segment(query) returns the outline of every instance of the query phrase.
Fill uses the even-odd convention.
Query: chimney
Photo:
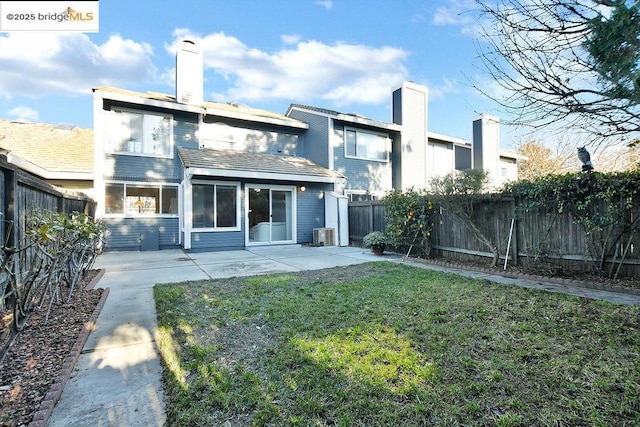
[[[176,59],[176,101],[180,103],[199,105],[203,103],[203,58],[202,51],[196,43],[190,40],[182,40],[178,48]]]
[[[399,143],[394,144],[394,164],[399,164],[400,168],[394,168],[393,176],[394,188],[404,190],[412,187],[420,189],[426,188],[429,175],[427,164],[427,150],[428,88],[406,80],[400,85],[392,89],[392,117],[393,123],[401,125],[402,129]]]
[[[488,171],[490,186],[496,186],[499,178],[499,132],[500,122],[499,118],[485,114],[481,114],[479,118],[473,121],[473,139],[472,144],[473,168]]]

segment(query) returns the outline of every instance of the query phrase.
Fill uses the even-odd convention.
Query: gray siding
[[[245,245],[245,237],[244,230],[240,231],[228,232],[214,232],[192,233],[192,251],[205,250],[209,250],[213,251],[220,250],[237,250],[244,249]]]
[[[160,248],[166,248],[179,247],[179,222],[178,218],[104,218],[103,220],[107,229],[107,250],[141,250],[141,239],[150,233],[157,233],[159,238],[159,244]]]
[[[333,185],[306,185],[306,191],[302,193],[298,193],[297,200],[297,243],[304,244],[313,242],[313,229],[325,227],[325,203],[323,195],[324,191],[333,191]]]
[[[180,182],[183,175],[183,169],[177,153],[177,147],[192,148],[198,148],[196,135],[197,129],[197,115],[175,114],[173,120],[174,156],[170,159],[145,156],[123,155],[104,152],[104,169],[103,176],[105,180],[143,181],[154,182]],[[108,139],[108,134],[103,136]]]
[[[244,121],[235,120],[228,118],[207,117],[205,126],[217,123],[223,123],[229,127],[216,128],[212,131],[205,128],[201,136],[205,139],[204,143],[208,148],[226,150],[238,150],[246,152],[293,156],[297,155],[299,133],[303,130],[255,123],[250,124]]]
[[[328,131],[329,127],[329,118],[322,115],[296,110],[292,110],[290,117],[306,122],[310,128],[305,132],[301,138],[302,140],[299,144],[298,155],[306,158],[321,166],[329,167],[329,135]]]
[[[391,152],[389,162],[370,161],[345,157],[344,140],[344,126],[337,122],[334,127],[334,139],[341,142],[333,147],[334,164],[334,169],[347,177],[347,182],[344,190],[369,190],[373,192],[383,192],[392,189],[392,173]]]

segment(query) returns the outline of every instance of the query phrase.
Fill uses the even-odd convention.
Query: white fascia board
[[[26,171],[45,179],[52,180],[93,180],[93,172],[53,172],[39,166],[29,161],[10,152],[7,152],[6,156],[9,163],[13,164]]]
[[[269,180],[307,182],[328,183],[338,183],[343,182],[347,178],[337,177],[325,177],[304,175],[262,172],[208,168],[187,168],[189,176],[197,175],[236,178]]]
[[[517,153],[501,150],[499,150],[499,157],[502,157],[512,159],[520,160],[524,161],[528,160],[528,157]]]
[[[456,145],[465,146],[471,146],[471,143],[461,138],[453,137],[429,131],[428,130],[427,135],[428,139],[432,139],[452,143]]]
[[[383,122],[367,118],[355,116],[350,114],[339,113],[336,115],[314,110],[297,107],[290,107],[286,114],[287,115],[291,113],[294,110],[300,111],[330,118],[337,120],[353,123],[394,131],[402,131],[402,125],[393,123]]]
[[[276,118],[259,116],[248,113],[230,111],[225,109],[221,109],[209,107],[205,107],[205,113],[208,115],[231,118],[236,119],[269,124],[294,128],[303,129],[305,130],[309,128],[309,124],[293,119],[290,121]]]
[[[99,95],[103,99],[119,101],[134,104],[154,107],[177,111],[182,111],[194,113],[203,113],[206,108],[197,106],[172,102],[157,100],[115,92],[105,91],[99,89],[95,89],[95,93]]]
[[[382,122],[366,118],[341,113],[336,116],[336,119],[347,122],[369,126],[392,131],[398,131],[398,132],[402,130],[402,125],[397,124],[393,123]]]

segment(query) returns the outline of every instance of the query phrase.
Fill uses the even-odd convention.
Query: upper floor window
[[[108,129],[112,145],[113,152],[117,153],[172,157],[172,137],[171,116],[161,114],[123,110],[113,110]]]
[[[362,131],[363,130],[349,129],[345,129],[345,153],[346,157],[350,157],[369,160],[382,161],[388,161],[389,157],[389,140],[388,135]]]
[[[105,183],[105,214],[123,214],[127,216],[150,215],[169,215],[174,216],[178,215],[178,186],[169,184],[148,184],[126,183]]]

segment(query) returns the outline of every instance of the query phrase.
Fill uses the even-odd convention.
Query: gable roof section
[[[66,124],[55,125],[49,124],[20,122],[0,119],[0,148],[9,151],[8,157],[14,163],[23,163],[19,165],[28,171],[47,179],[93,179],[93,130],[80,128]]]
[[[175,96],[151,91],[147,92],[137,92],[118,88],[108,87],[100,87],[92,90],[105,99],[115,100],[145,106],[150,106],[162,108],[169,110],[190,112],[256,122],[290,127],[300,129],[308,129],[308,124],[296,119],[288,117],[284,115],[262,109],[253,108],[242,104],[234,103],[220,103],[207,101],[197,105],[191,104],[184,104],[176,102]]]
[[[258,178],[285,181],[318,182],[333,183],[341,182],[346,179],[342,174],[318,165],[304,158],[298,157],[274,155],[259,153],[251,153],[236,151],[227,151],[208,149],[188,149],[180,148],[178,152],[184,166],[189,169],[190,175],[198,175],[243,178]]]
[[[291,104],[286,114],[289,115],[292,110],[301,110],[315,113],[349,123],[358,124],[382,129],[390,131],[402,131],[402,126],[396,123],[386,122],[370,119],[355,113],[343,113],[333,110],[315,107],[299,104]]]

